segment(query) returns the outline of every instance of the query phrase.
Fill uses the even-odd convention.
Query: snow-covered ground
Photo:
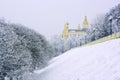
[[[84,47],[76,48],[69,51],[55,58],[50,61],[48,67],[44,68],[45,69],[35,71],[35,75],[32,76],[32,78],[35,78],[31,80],[120,80],[120,39],[115,39],[117,40],[106,41],[108,42],[100,43],[95,45]]]

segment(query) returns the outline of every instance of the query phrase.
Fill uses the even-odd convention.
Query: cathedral
[[[64,27],[64,29],[62,33],[62,38],[65,40],[69,38],[70,36],[74,36],[78,37],[79,36],[83,36],[87,34],[87,30],[89,29],[89,24],[87,20],[87,16],[85,16],[82,26],[81,28],[80,24],[78,24],[78,28],[76,29],[70,29],[69,27],[69,23],[67,22]]]

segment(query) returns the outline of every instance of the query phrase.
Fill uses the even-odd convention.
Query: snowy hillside
[[[64,54],[57,57],[50,61],[49,66],[41,70],[35,71],[36,75],[31,77],[35,79],[33,80],[120,80],[120,39],[115,39],[117,40],[113,40],[98,44],[90,46],[84,47],[73,49],[69,51]]]

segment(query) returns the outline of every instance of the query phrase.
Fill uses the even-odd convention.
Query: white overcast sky
[[[71,28],[77,28],[78,23],[79,24],[82,24],[82,22],[84,18],[84,16],[88,16],[89,23],[90,22],[92,22],[92,18],[93,19],[98,15],[103,14],[109,11],[109,9],[110,9],[116,5],[120,2],[120,0],[0,0],[0,18],[4,18],[9,21],[11,22],[18,23],[22,24],[28,27],[33,29],[47,37],[49,37],[55,34],[61,34],[62,31],[66,22],[69,22]]]

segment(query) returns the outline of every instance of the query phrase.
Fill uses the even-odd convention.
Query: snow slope
[[[49,66],[41,70],[35,71],[36,75],[31,77],[34,78],[32,77],[37,78],[33,80],[120,80],[120,39],[115,39],[117,40],[106,41],[108,42],[101,43],[94,45],[85,47],[77,48],[71,50],[65,53],[64,54],[57,57],[50,61]]]

